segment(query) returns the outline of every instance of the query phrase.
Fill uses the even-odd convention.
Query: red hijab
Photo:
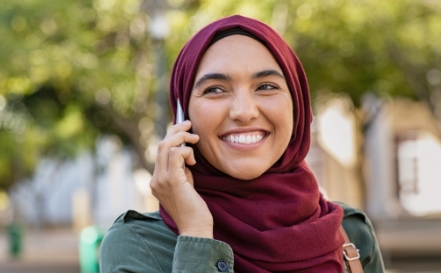
[[[170,92],[170,102],[175,115],[176,99],[180,100],[187,119],[189,100],[199,62],[215,36],[220,32],[238,28],[250,34],[266,46],[281,67],[292,95],[294,108],[294,126],[290,143],[281,158],[260,177],[245,181],[234,178],[214,168],[201,155],[196,146],[192,146],[195,152],[197,165],[189,167],[193,173],[195,188],[206,202],[214,218],[214,238],[227,243],[233,248],[235,272],[245,273],[252,272],[343,272],[342,247],[343,239],[339,231],[343,213],[340,207],[323,199],[319,191],[316,179],[304,161],[310,145],[310,125],[312,117],[307,79],[300,62],[287,43],[273,29],[261,22],[248,18],[236,15],[213,22],[198,32],[184,47],[177,58],[171,75]],[[165,222],[174,232],[178,233],[176,225],[166,211],[161,207],[161,215]]]

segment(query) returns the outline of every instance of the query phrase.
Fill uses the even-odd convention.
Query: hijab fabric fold
[[[267,25],[256,20],[236,15],[213,22],[198,32],[183,48],[177,58],[171,75],[170,92],[170,102],[175,115],[175,107],[177,99],[181,101],[186,118],[188,118],[188,107],[197,69],[202,56],[218,34],[238,28],[265,45],[275,58],[283,72],[292,96],[294,108],[294,125],[291,140],[284,154],[269,170],[259,177],[252,180],[239,180],[217,170],[206,161],[197,148],[193,144],[197,165],[189,166],[193,175],[195,188],[207,204],[214,218],[214,238],[227,243],[232,247],[234,254],[234,271],[240,273],[259,272],[309,272],[313,273],[332,272],[343,272],[342,244],[343,238],[339,231],[343,213],[339,206],[326,201],[320,193],[316,179],[304,161],[310,145],[310,125],[312,118],[308,83],[300,61],[283,38]],[[177,226],[161,205],[160,210],[162,218],[172,231],[178,234]]]

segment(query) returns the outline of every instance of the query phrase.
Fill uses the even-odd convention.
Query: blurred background
[[[157,143],[162,139],[171,120],[168,101],[168,83],[171,67],[180,49],[193,34],[208,23],[225,16],[239,14],[262,20],[277,30],[293,48],[301,60],[309,79],[315,116],[311,149],[307,159],[329,199],[342,201],[365,210],[374,224],[388,272],[441,272],[441,0],[403,0],[399,1],[365,0],[354,1],[344,0],[117,0],[2,0],[0,7],[0,272],[98,273],[97,256],[100,240],[117,216],[127,210],[154,211],[159,207],[149,189]]]

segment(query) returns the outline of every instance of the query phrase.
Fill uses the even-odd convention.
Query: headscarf
[[[246,181],[234,178],[214,168],[201,154],[193,144],[197,164],[189,167],[193,174],[195,189],[206,202],[214,220],[214,238],[227,243],[232,247],[234,254],[234,270],[239,273],[258,272],[343,272],[342,248],[343,238],[339,231],[343,213],[341,207],[326,201],[320,193],[316,179],[304,161],[310,145],[310,125],[312,118],[309,90],[306,75],[298,58],[280,35],[270,27],[256,20],[236,15],[213,22],[203,28],[188,41],[179,54],[173,68],[170,85],[170,101],[174,114],[177,99],[181,100],[184,113],[187,118],[189,101],[200,60],[217,34],[233,29],[239,28],[266,46],[281,68],[292,96],[294,108],[294,123],[292,135],[287,149],[278,161],[260,177]],[[170,229],[178,233],[176,224],[161,206],[161,216]]]

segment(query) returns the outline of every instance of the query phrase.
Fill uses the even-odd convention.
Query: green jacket
[[[234,261],[233,252],[229,245],[223,242],[213,239],[184,236],[178,236],[167,227],[160,216],[159,212],[143,214],[133,211],[128,211],[117,219],[105,236],[100,249],[100,273],[107,273],[147,273],[166,273],[171,272],[178,273],[207,273],[224,272],[233,273]],[[384,273],[384,268],[379,247],[370,220],[362,211],[340,204],[344,209],[344,216],[343,225],[351,241],[360,251],[360,257],[365,273]]]

